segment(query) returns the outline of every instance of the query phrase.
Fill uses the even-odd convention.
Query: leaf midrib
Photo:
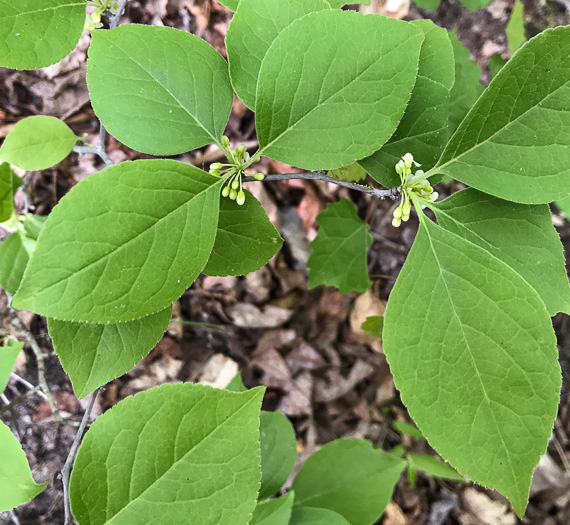
[[[192,120],[198,124],[201,129],[209,136],[213,143],[217,143],[218,142],[216,138],[202,123],[197,116],[193,115],[191,111],[165,86],[154,77],[152,73],[136,60],[115,41],[108,40],[110,44],[113,45],[123,53],[127,59],[129,59],[145,73],[171,97],[187,114]],[[195,93],[195,86],[194,91]]]
[[[113,523],[115,519],[128,509],[131,505],[136,503],[140,499],[157,483],[163,478],[176,466],[187,458],[191,454],[196,452],[209,437],[223,427],[236,416],[251,403],[256,401],[256,397],[252,396],[242,405],[235,411],[230,414],[222,423],[215,427],[208,433],[197,443],[192,447],[182,456],[177,460],[172,462],[168,469],[139,494],[128,502],[120,511],[111,516],[106,516],[105,524],[109,523]],[[140,444],[140,439],[136,442]]]
[[[108,252],[103,256],[74,271],[71,277],[75,277],[83,271],[100,262],[124,248],[161,222],[166,219],[191,202],[203,194],[213,189],[225,181],[221,179],[218,181],[197,193],[194,196],[172,210],[152,224],[132,237],[124,243]],[[42,288],[41,293],[42,293],[48,290],[62,282],[68,280],[71,276],[66,276]]]
[[[454,303],[445,278],[442,269],[436,250],[433,244],[432,239],[428,227],[423,224],[420,225],[425,229],[430,245],[430,247],[437,264],[440,278],[444,285],[448,298],[449,302],[452,307],[453,314],[460,326],[462,336],[467,348],[472,365],[477,374],[481,387],[482,391],[489,406],[489,411],[491,414],[504,451],[505,451],[507,460],[512,476],[514,484],[517,486],[517,490],[520,488],[517,475],[515,473],[513,465],[505,441],[501,432],[491,405],[491,399],[488,395],[475,360],[473,352],[469,344],[468,339],[463,328],[463,324],[459,315],[456,310]],[[426,217],[422,220],[429,220]]]
[[[500,128],[484,140],[475,144],[471,147],[443,164],[435,166],[428,175],[429,176],[439,173],[444,173],[442,170],[462,158],[463,156],[468,154],[489,142],[491,142],[494,137],[504,131],[508,131],[509,127],[524,117],[527,113],[540,106],[540,104],[546,101],[560,89],[565,88],[569,82],[565,82],[538,102],[519,115],[513,120],[511,120],[504,126]],[[454,136],[458,133],[459,129],[457,129],[447,146],[452,143]],[[477,112],[482,103],[480,103],[482,97],[481,96],[475,104],[479,103],[477,110]],[[467,115],[461,124],[464,123],[469,115]],[[446,151],[443,151],[442,158],[445,156]]]
[[[321,102],[316,105],[304,115],[290,126],[289,126],[270,142],[262,147],[258,154],[262,155],[264,151],[271,147],[277,141],[303,121],[315,111],[327,103],[332,98],[340,94],[363,75],[380,60],[384,59],[396,51],[402,46],[408,44],[410,39],[416,36],[418,36],[413,34],[408,36],[408,38],[386,53],[380,55],[367,66],[339,90],[335,92]],[[256,92],[256,99],[259,89],[259,80],[258,82],[258,88]],[[264,61],[267,56],[268,52],[264,57]],[[412,92],[410,92],[410,97],[407,99],[411,98]],[[263,66],[263,63],[260,70],[260,73]],[[416,78],[417,76],[417,67],[416,69]],[[320,12],[327,12],[325,11],[317,11]],[[287,29],[292,26],[288,26]]]
[[[0,20],[6,20],[12,18],[16,18],[20,16],[28,15],[48,11],[54,11],[63,8],[69,7],[82,6],[84,2],[82,1],[76,1],[78,2],[54,6],[50,6],[40,9],[22,12],[17,13],[13,15],[0,16]]]

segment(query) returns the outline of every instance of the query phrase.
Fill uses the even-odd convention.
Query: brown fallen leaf
[[[350,328],[359,343],[365,344],[378,353],[383,353],[381,339],[371,336],[362,329],[362,325],[369,316],[384,316],[386,307],[385,302],[378,298],[375,292],[370,289],[356,299],[350,314],[349,321]]]

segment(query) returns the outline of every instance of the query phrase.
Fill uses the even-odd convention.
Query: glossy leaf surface
[[[400,179],[394,168],[402,156],[408,152],[412,152],[416,161],[420,163],[424,172],[434,166],[443,151],[448,139],[448,120],[449,94],[454,82],[454,56],[452,47],[446,30],[438,27],[428,20],[419,20],[411,23],[423,31],[425,38],[421,47],[417,79],[410,99],[398,128],[386,144],[371,156],[358,162],[376,180],[388,188],[400,185]]]
[[[15,307],[34,311],[55,319],[101,323],[132,320],[164,309],[180,296],[198,275],[208,260],[214,241],[218,215],[220,179],[191,166],[170,160],[140,160],[116,165],[94,174],[74,187],[60,202],[50,215],[14,300]]]
[[[70,153],[77,139],[72,130],[62,121],[56,118],[47,116],[32,116],[19,121],[9,133],[0,148],[0,160],[13,164],[23,169],[30,171],[46,169],[60,162]]]
[[[480,190],[508,200],[525,203],[545,203],[570,195],[570,119],[568,115],[570,96],[570,26],[565,26],[545,31],[525,44],[500,71],[471,110],[448,144],[436,168],[436,172],[448,175]]]
[[[111,134],[131,148],[154,155],[171,155],[191,150],[221,139],[231,109],[233,98],[227,63],[215,49],[199,37],[173,28],[127,24],[112,30],[98,30],[93,32],[93,39],[89,53],[87,81],[94,111]]]
[[[376,522],[390,500],[393,489],[405,467],[405,462],[398,458],[379,449],[374,449],[370,442],[362,439],[348,438],[330,442],[309,457],[297,475],[293,483],[296,507],[317,507],[331,510],[341,515],[352,525],[370,525]]]
[[[333,169],[348,165],[374,152],[392,135],[401,118],[415,82],[423,33],[411,24],[377,15],[364,16],[353,11],[326,10],[307,15],[295,21],[282,31],[270,47],[260,68],[256,104],[256,124],[261,151],[275,159],[307,169]]]
[[[549,440],[557,410],[561,381],[555,339],[549,315],[539,296],[514,270],[488,252],[424,218],[412,249],[391,293],[386,310],[383,345],[396,385],[409,412],[425,437],[443,458],[474,481],[498,490],[510,499],[517,513],[522,515],[526,506],[531,475]]]
[[[19,442],[9,428],[0,420],[0,449],[2,452],[2,459],[0,462],[0,512],[10,510],[19,505],[28,501],[44,490],[48,483],[36,484],[30,471],[26,456]]]
[[[239,394],[200,385],[178,383],[156,387],[122,401],[95,421],[86,435],[77,457],[71,480],[70,493],[73,512],[81,525],[95,525],[107,523],[138,525],[153,523],[198,523],[202,525],[248,525],[256,503],[259,481],[259,411],[264,389],[260,388]]]
[[[241,0],[239,6],[229,26],[226,37],[226,43],[229,65],[229,69],[233,87],[242,101],[251,109],[255,109],[257,82],[261,64],[271,44],[281,31],[295,20],[311,12],[331,8],[326,0],[289,0],[285,2],[281,0]]]
[[[85,19],[85,0],[0,0],[0,66],[16,69],[32,69],[41,68],[55,63],[62,59],[72,51],[78,42],[83,30]]]
[[[359,218],[352,203],[343,197],[339,202],[328,204],[326,209],[317,216],[317,220],[320,226],[316,237],[311,244],[311,255],[307,263],[309,270],[309,289],[324,283],[328,286],[336,286],[343,295],[354,290],[362,293],[368,289],[372,284],[368,277],[367,262],[367,251],[372,242],[372,238],[368,232],[369,226]]]
[[[281,247],[283,242],[279,234],[270,221],[265,211],[257,199],[249,192],[245,190],[245,203],[241,206],[229,198],[220,198],[220,206],[219,219],[215,241],[210,257],[203,271],[207,275],[225,276],[230,275],[244,275],[257,270],[266,264]]]
[[[56,352],[65,371],[69,375],[76,397],[82,398],[99,387],[129,371],[153,348],[162,337],[170,321],[172,308],[168,307],[164,310],[139,319],[120,323],[100,324],[70,322],[48,319],[48,329]]]
[[[509,202],[472,189],[466,189],[433,206],[439,223],[446,229],[476,244],[510,266],[535,289],[545,304],[550,315],[554,316],[559,311],[570,312],[570,288],[566,271],[563,249],[559,236],[553,225],[550,211],[548,205],[525,205]]]

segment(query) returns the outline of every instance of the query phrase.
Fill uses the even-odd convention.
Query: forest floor
[[[414,217],[399,230],[390,226],[394,204],[322,182],[294,180],[250,185],[250,189],[260,200],[285,241],[283,249],[265,267],[245,277],[200,277],[175,305],[172,324],[156,348],[129,373],[109,383],[97,399],[93,419],[125,397],[165,382],[200,381],[223,387],[240,369],[246,386],[267,385],[264,409],[283,411],[295,425],[300,455],[298,465],[322,444],[341,437],[362,437],[387,450],[401,443],[408,451],[435,454],[424,441],[400,435],[393,427],[394,420],[411,421],[395,389],[380,340],[370,338],[359,328],[368,315],[383,315],[385,304],[418,229]],[[535,473],[527,515],[519,521],[502,495],[471,483],[448,482],[419,473],[415,487],[403,475],[384,515],[378,522],[387,525],[507,525],[519,523],[553,525],[570,523],[570,388],[565,380],[559,414],[548,451]],[[20,118],[35,114],[52,115],[65,120],[79,136],[87,132],[89,142],[96,142],[99,124],[89,104],[85,78],[89,35],[85,33],[77,49],[61,63],[38,71],[15,71],[0,69],[0,140]],[[310,253],[309,242],[316,236],[316,216],[326,205],[342,197],[350,198],[370,225],[374,242],[369,251],[369,273],[374,285],[367,293],[342,295],[333,288],[319,287],[308,291],[306,263]],[[13,515],[21,525],[63,524],[63,494],[59,475],[77,429],[55,422],[46,401],[34,395],[1,416],[22,442],[37,481],[50,481],[49,488],[32,501],[0,517],[0,524],[15,523]],[[514,1],[495,0],[486,8],[471,13],[455,0],[443,0],[436,12],[429,14],[404,1],[372,1],[369,10],[411,20],[428,17],[442,27],[458,30],[458,35],[483,70],[482,83],[488,82],[487,62],[494,52],[508,58],[505,29]],[[214,0],[130,0],[121,22],[173,26],[199,35],[225,55],[224,38],[232,13]],[[29,190],[36,213],[45,216],[72,186],[104,167],[98,157],[73,154],[56,167],[31,174]],[[44,319],[23,311],[24,322],[49,356],[46,365],[48,383],[63,415],[79,420],[88,400],[76,400],[69,381],[53,351]],[[527,2],[527,31],[530,37],[549,24],[569,24],[563,1],[549,3]],[[256,144],[253,114],[236,98],[226,133],[234,143]],[[563,370],[570,372],[570,330],[566,315],[554,318]],[[27,347],[18,360],[15,372],[30,382],[37,383],[36,361]],[[200,167],[220,159],[218,149],[204,149],[177,157]],[[114,163],[144,157],[110,138],[107,150]],[[554,220],[566,249],[570,253],[570,224],[554,209]],[[265,159],[266,173],[289,173],[292,167]],[[12,381],[5,392],[10,401],[26,391],[20,384]],[[0,318],[8,331],[7,298],[0,290]],[[444,197],[462,187],[456,183],[438,190]]]

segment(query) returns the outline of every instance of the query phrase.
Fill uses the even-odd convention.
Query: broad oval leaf
[[[505,30],[509,49],[511,56],[525,43],[526,39],[524,24],[524,6],[520,0],[515,0],[515,3]]]
[[[359,162],[375,180],[390,188],[402,184],[395,170],[395,165],[405,153],[411,152],[424,171],[434,166],[442,153],[448,138],[448,122],[449,94],[454,82],[454,56],[452,47],[446,30],[437,26],[428,20],[419,20],[411,23],[423,31],[425,38],[421,47],[417,79],[404,114],[395,132],[387,143],[377,152]]]
[[[17,357],[23,347],[24,343],[15,341],[11,339],[7,339],[7,343],[6,346],[0,346],[0,394],[4,391],[7,385]]]
[[[348,438],[329,442],[308,458],[294,480],[292,488],[295,492],[295,507],[314,507],[332,510],[343,516],[352,525],[370,525],[376,522],[390,500],[394,487],[406,465],[404,461],[379,449],[374,449],[370,442],[362,439]]]
[[[546,448],[557,411],[561,381],[555,338],[548,312],[536,292],[510,267],[481,248],[423,218],[418,235],[390,296],[386,311],[383,336],[384,350],[403,401],[422,433],[439,454],[461,473],[488,487],[497,489],[510,499],[517,513],[522,516],[526,507],[532,472]]]
[[[99,387],[129,371],[151,350],[162,337],[168,326],[173,308],[169,307],[163,310],[145,317],[126,322],[103,324],[81,323],[48,319],[48,328],[55,350],[65,371],[69,375],[76,397],[82,398]]]
[[[44,67],[55,63],[62,59],[72,51],[80,39],[85,24],[85,0],[0,0],[0,66],[16,69],[34,69]]]
[[[419,53],[424,34],[411,24],[377,15],[364,15],[351,11],[327,10],[309,14],[295,21],[282,31],[272,44],[264,58],[259,74],[256,104],[256,123],[261,152],[278,160],[308,169],[333,169],[348,165],[372,153],[388,140],[398,125],[410,96],[416,78]]]
[[[209,259],[203,271],[207,275],[223,276],[232,275],[244,275],[257,270],[266,264],[281,247],[283,242],[279,234],[270,221],[264,209],[257,199],[249,192],[245,190],[246,196],[245,203],[241,206],[231,199],[221,197],[220,204],[220,211],[215,242]]]
[[[248,525],[256,503],[259,481],[259,412],[264,389],[258,388],[239,394],[200,385],[178,383],[156,387],[122,401],[94,422],[87,433],[79,450],[71,478],[70,495],[73,512],[81,525],[117,524],[144,525],[151,523],[194,523],[202,525]]]
[[[32,116],[18,122],[6,137],[0,149],[0,161],[8,162],[28,171],[41,170],[53,166],[65,158],[72,150],[77,138],[71,129],[63,122],[55,117],[45,116]]]
[[[292,513],[291,520],[289,525],[352,525],[341,515],[328,509],[303,507],[301,508],[294,508]]]
[[[283,497],[263,502],[258,503],[254,511],[250,525],[289,525],[291,517],[294,498],[294,492],[290,491]]]
[[[570,119],[568,115],[570,96],[570,27],[566,26],[544,31],[524,45],[500,71],[466,117],[448,144],[434,172],[448,175],[480,190],[508,200],[524,203],[546,203],[570,195]]]
[[[0,246],[0,286],[13,296],[20,285],[25,269],[36,246],[36,241],[27,237],[19,231],[17,231],[4,240]]]
[[[235,12],[240,2],[240,0],[218,0],[220,4],[224,5],[226,7],[231,10]]]
[[[312,288],[321,284],[337,287],[342,294],[346,294],[353,290],[363,293],[373,284],[368,278],[367,261],[367,251],[372,242],[372,238],[368,232],[369,226],[359,218],[352,203],[343,197],[339,202],[328,204],[326,209],[317,216],[317,220],[320,226],[316,237],[311,244],[311,254],[307,264],[309,271],[308,287]]]
[[[545,304],[551,317],[560,311],[570,313],[570,287],[566,271],[563,249],[559,236],[553,225],[550,211],[548,205],[526,205],[509,202],[470,188],[456,193],[442,202],[432,205],[439,223],[442,227],[476,244],[509,265],[535,289]]]
[[[170,160],[138,160],[109,167],[91,176],[74,187],[53,210],[38,241],[37,247],[26,269],[22,283],[13,301],[15,308],[26,309],[60,320],[102,323],[131,320],[162,310],[177,299],[196,278],[208,260],[214,241],[218,217],[219,187],[223,180],[186,164]]]
[[[276,493],[287,480],[293,470],[297,456],[297,443],[293,426],[287,417],[279,411],[261,411],[260,428],[261,469],[262,473],[259,499],[264,499]]]
[[[231,110],[233,95],[226,62],[214,48],[197,36],[173,28],[127,24],[114,29],[94,31],[89,53],[87,82],[94,111],[111,134],[131,148],[154,155],[174,155],[211,143],[220,141]]]
[[[0,420],[0,449],[2,452],[2,459],[0,462],[0,512],[10,510],[19,505],[28,501],[33,498],[45,489],[48,483],[36,484],[30,471],[26,456],[19,442],[9,428]]]
[[[238,8],[229,26],[226,36],[226,43],[231,81],[236,92],[245,105],[252,109],[255,109],[256,92],[258,77],[261,64],[271,44],[281,31],[295,20],[309,13],[325,9],[331,9],[329,3],[325,0],[247,0],[241,0]]]
[[[14,175],[8,164],[0,162],[0,223],[7,221],[11,218],[14,210],[14,195],[15,191],[14,186]]]

